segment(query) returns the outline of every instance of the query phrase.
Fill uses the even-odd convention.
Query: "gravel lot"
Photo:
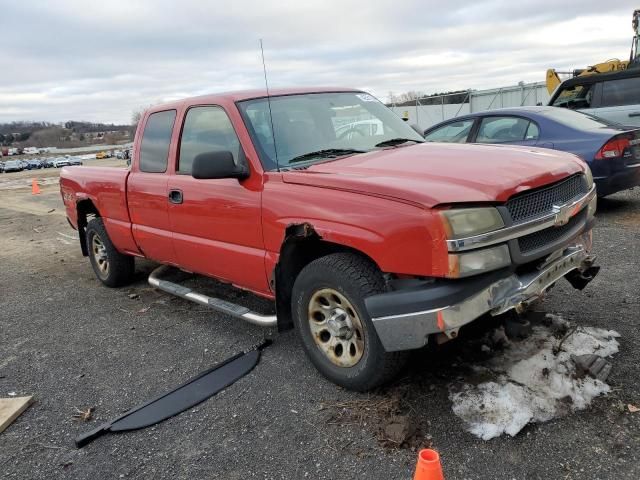
[[[620,352],[612,359],[611,394],[597,399],[590,408],[540,425],[530,425],[514,438],[506,436],[485,442],[466,432],[462,421],[453,414],[448,396],[450,382],[465,378],[475,354],[467,348],[470,333],[438,352],[417,352],[403,378],[391,387],[366,395],[348,392],[325,381],[306,360],[294,332],[277,335],[255,370],[225,391],[193,409],[156,426],[141,431],[105,436],[81,450],[74,449],[73,438],[260,340],[266,331],[150,289],[145,280],[154,264],[137,262],[138,280],[130,287],[112,290],[99,285],[66,222],[56,183],[43,186],[43,195],[31,196],[29,188],[0,189],[0,394],[34,395],[37,402],[0,436],[0,470],[4,478],[146,478],[407,479],[413,476],[417,446],[432,444],[441,453],[446,479],[640,479],[640,413],[629,413],[627,404],[640,405],[639,345],[640,303],[638,294],[640,243],[640,191],[626,192],[601,201],[593,246],[603,270],[582,294],[562,282],[540,307],[580,324],[620,331]],[[390,414],[406,417],[418,432],[400,449],[380,431]],[[206,280],[196,280],[210,290],[257,308],[269,308],[263,301]],[[95,407],[94,419],[85,424],[72,419],[76,409]],[[0,176],[0,185],[11,178],[9,174]]]

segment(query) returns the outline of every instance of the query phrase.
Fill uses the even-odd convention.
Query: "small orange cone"
[[[419,453],[416,468],[414,476],[414,480],[444,480],[443,473],[438,452],[431,449],[422,449]]]
[[[41,193],[40,190],[37,180],[36,178],[32,179],[32,195],[36,195]]]

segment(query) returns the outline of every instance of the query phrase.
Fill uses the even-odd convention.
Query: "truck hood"
[[[577,156],[563,152],[529,147],[484,145],[423,143],[415,145],[368,152],[314,165],[304,169],[283,172],[283,182],[334,189],[392,198],[418,204],[429,208],[440,204],[485,202],[498,203],[504,202],[514,194],[558,181],[572,174],[584,171],[585,165]]]

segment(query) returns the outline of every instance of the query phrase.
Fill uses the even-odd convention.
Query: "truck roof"
[[[165,109],[169,107],[178,107],[186,103],[193,104],[195,99],[203,103],[216,103],[223,100],[235,102],[252,99],[268,97],[266,89],[253,89],[251,90],[243,90],[223,92],[218,93],[186,98],[171,102],[155,105],[149,108],[153,110],[160,109]],[[269,89],[269,94],[271,97],[288,95],[317,93],[338,92],[359,92],[362,90],[346,87],[290,87],[288,88],[279,88]]]

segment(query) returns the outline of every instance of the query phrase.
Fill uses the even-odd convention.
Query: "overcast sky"
[[[632,35],[631,18],[638,1],[617,0],[457,1],[393,1],[369,0],[355,3],[348,0],[295,1],[201,0],[160,1],[112,0],[105,2],[77,0],[0,0],[0,122],[19,120],[80,120],[129,123],[133,111],[152,103],[220,91],[264,86],[258,39],[263,37],[270,86],[333,85],[361,87],[386,101],[388,94],[416,90],[428,93],[470,88],[482,89],[544,80],[546,68],[568,69],[582,67],[614,57],[628,59]]]

